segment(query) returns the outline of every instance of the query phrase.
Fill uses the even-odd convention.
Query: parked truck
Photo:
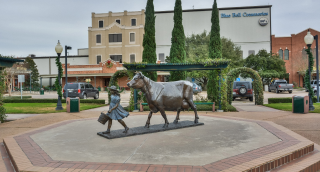
[[[273,90],[277,93],[287,91],[290,93],[292,93],[293,87],[294,87],[293,84],[288,84],[286,80],[276,80],[272,81],[269,85],[269,90],[267,91],[271,92]]]

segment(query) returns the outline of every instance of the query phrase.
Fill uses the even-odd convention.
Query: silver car
[[[193,93],[196,94],[202,92],[202,90],[201,86],[200,86],[195,83],[193,83]]]

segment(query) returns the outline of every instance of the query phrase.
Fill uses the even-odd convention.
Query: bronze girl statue
[[[126,130],[122,133],[127,133],[127,132],[129,129],[126,125],[124,121],[122,119],[129,116],[129,113],[126,111],[124,109],[120,104],[120,97],[119,90],[117,90],[116,86],[112,86],[107,88],[111,91],[111,100],[108,113],[107,114],[101,113],[101,114],[98,120],[100,123],[105,124],[108,120],[108,127],[107,131],[101,133],[105,134],[109,134],[110,133],[110,129],[112,125],[112,120],[118,120],[118,121],[125,129]]]

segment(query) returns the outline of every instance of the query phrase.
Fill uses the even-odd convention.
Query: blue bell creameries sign
[[[263,12],[261,13],[249,13],[245,12],[243,13],[237,13],[227,14],[223,13],[221,14],[221,18],[225,18],[238,17],[246,17],[261,16],[268,16],[268,13]]]
[[[221,14],[221,18],[229,18],[233,17],[231,18],[246,17],[261,16],[268,16],[268,13],[263,12],[261,13],[249,13],[246,12],[242,13],[237,13],[227,14],[223,13]],[[265,17],[263,17],[258,20],[260,21],[258,21],[261,26],[266,26],[269,22],[269,20]]]

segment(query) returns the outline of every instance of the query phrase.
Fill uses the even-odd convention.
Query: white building
[[[271,52],[271,5],[265,6],[239,7],[223,8],[219,8],[220,32],[221,37],[229,38],[237,45],[241,46],[242,54],[245,59],[249,54],[258,52],[259,50],[264,49]],[[172,32],[174,24],[173,19],[174,11],[155,11],[156,19],[155,27],[156,31],[156,39],[157,49],[156,49],[158,60],[163,61],[165,57],[170,55],[171,41]],[[186,37],[192,34],[200,34],[205,30],[209,32],[211,29],[211,20],[212,8],[205,9],[183,10],[183,24]],[[50,57],[33,57],[34,60],[38,67],[39,73],[42,79],[42,83],[44,86],[53,85],[58,72],[55,60],[56,54]],[[91,47],[88,49],[78,49],[78,55],[72,56],[68,56],[68,62],[71,65],[89,65],[90,59],[89,54]],[[75,77],[94,76],[91,74],[80,74],[78,75],[68,75]],[[122,53],[126,52],[130,47],[123,46]],[[64,57],[61,55],[61,63],[64,64]],[[142,59],[142,57],[136,57],[136,59]],[[110,11],[108,15],[112,14]],[[97,21],[91,21],[94,22],[98,22],[98,18]]]
[[[230,39],[237,45],[241,46],[242,54],[244,59],[252,53],[256,53],[263,48],[269,52],[271,51],[271,5],[266,6],[237,7],[225,8],[219,8],[220,36]],[[174,11],[155,11],[156,19],[155,27],[156,29],[156,39],[158,60],[164,61],[164,57],[168,56],[170,55],[171,39],[174,23],[173,21]],[[205,30],[210,33],[211,27],[211,20],[212,8],[206,9],[183,10],[183,23],[185,35],[189,36],[192,34],[200,34]]]

